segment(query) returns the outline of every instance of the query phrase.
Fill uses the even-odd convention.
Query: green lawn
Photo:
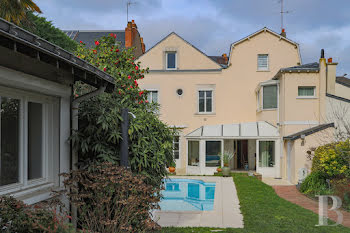
[[[329,232],[338,232],[336,233],[346,232],[350,233],[350,229],[342,226],[332,227],[318,227],[314,226],[318,223],[318,215],[312,212],[287,201],[277,196],[271,187],[253,177],[249,177],[245,174],[233,174],[234,181],[236,185],[242,213],[244,217],[245,229],[221,229],[221,232],[241,232],[274,233],[278,232],[305,233],[320,232],[324,233]],[[201,232],[216,232],[217,228],[163,228],[162,232],[168,233],[175,232]]]

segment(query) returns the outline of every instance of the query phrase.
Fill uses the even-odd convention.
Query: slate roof
[[[334,127],[334,123],[326,123],[328,124],[323,124],[304,130],[301,131],[290,135],[289,136],[285,136],[284,139],[291,140],[295,140],[301,138],[302,134],[303,135],[307,136],[315,133],[321,131],[330,127]]]
[[[227,65],[228,63],[228,59],[226,60],[221,56],[208,56],[208,57],[217,63],[221,65]]]
[[[336,83],[343,85],[347,87],[350,87],[350,79],[345,77],[346,76],[337,76],[336,79]]]
[[[302,65],[285,68],[282,68],[281,71],[303,71],[310,70],[319,71],[319,63],[317,62],[313,62],[315,63],[310,63]]]
[[[116,40],[121,43],[121,48],[125,48],[125,31],[123,30],[95,30],[97,31],[89,30],[64,30],[67,36],[76,41],[79,42],[81,41],[85,43],[87,47],[91,48],[94,44],[95,40],[101,38],[101,37],[110,35],[112,33],[116,34],[117,36]]]

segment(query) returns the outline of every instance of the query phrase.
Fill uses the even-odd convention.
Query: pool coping
[[[207,211],[165,211],[157,210],[153,211],[153,219],[162,227],[170,226],[181,227],[198,227],[239,228],[244,228],[243,217],[240,210],[239,200],[237,194],[236,188],[232,178],[232,177],[201,176],[173,176],[170,178],[179,179],[192,179],[201,180],[204,182],[216,182],[214,205],[213,210]]]

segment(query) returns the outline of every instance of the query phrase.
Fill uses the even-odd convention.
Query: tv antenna
[[[136,4],[136,2],[128,1],[127,2],[126,6],[127,10],[127,24],[129,22],[128,17],[128,10],[131,5]]]
[[[281,12],[280,10],[281,18],[281,32],[284,28],[284,14],[287,14],[292,12],[290,11],[285,11],[284,8],[284,0],[279,0],[279,1],[281,4]]]

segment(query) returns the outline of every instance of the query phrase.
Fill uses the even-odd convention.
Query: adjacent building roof
[[[229,124],[211,125],[206,125],[201,127],[186,135],[186,137],[197,138],[203,138],[201,137],[208,138],[264,138],[279,137],[278,128],[265,121],[260,121],[258,122],[250,122]]]
[[[104,84],[107,84],[106,91],[112,91],[114,88],[114,78],[107,73],[101,70],[60,47],[41,38],[1,18],[0,19],[0,41],[1,57],[1,65],[14,69],[15,69],[47,79],[53,80],[55,78],[64,78],[57,74],[58,70],[63,74],[67,74],[74,78],[75,81],[80,80],[93,86],[98,87]],[[27,58],[22,65],[18,55]],[[44,70],[44,67],[50,67],[51,71]]]
[[[319,63],[317,62],[313,62],[315,63],[310,63],[302,65],[285,68],[282,68],[281,71],[292,72],[302,72],[319,71]]]
[[[225,67],[228,63],[228,58],[226,58],[222,56],[207,56],[217,63],[221,65],[225,65]]]
[[[322,124],[314,127],[308,128],[310,129],[303,130],[299,132],[292,134],[288,136],[283,137],[283,139],[288,140],[295,140],[301,138],[303,136],[307,136],[313,134],[331,127],[334,127],[334,123],[328,123],[326,124]]]
[[[86,45],[86,46],[90,48],[94,46],[94,41],[104,36],[107,36],[113,33],[117,35],[116,40],[121,43],[120,44],[121,48],[125,48],[125,31],[123,30],[64,30],[64,31],[68,37],[69,36],[72,40],[74,40],[78,42],[83,41]]]
[[[336,79],[336,83],[343,85],[347,87],[350,87],[350,79],[344,76],[337,76]]]

